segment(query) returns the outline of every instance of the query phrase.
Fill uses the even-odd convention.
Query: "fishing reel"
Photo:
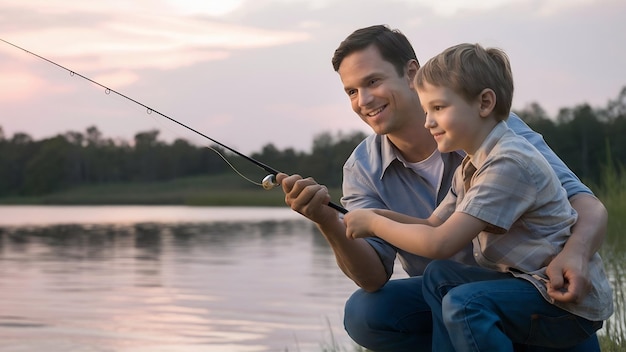
[[[280,184],[276,182],[276,175],[274,174],[269,174],[263,179],[262,183],[262,187],[266,190],[270,190],[280,185]],[[339,205],[336,204],[330,201],[327,205],[334,209],[343,214],[347,214],[348,210]]]
[[[274,174],[269,174],[263,179],[262,183],[262,187],[266,190],[270,190],[280,185],[276,182],[276,178]]]

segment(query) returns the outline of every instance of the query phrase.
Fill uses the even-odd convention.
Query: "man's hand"
[[[546,273],[551,283],[548,288],[548,294],[557,301],[564,302],[579,302],[589,293],[591,286],[588,267],[590,259],[600,248],[607,230],[608,213],[605,207],[595,196],[584,193],[580,193],[570,198],[570,202],[578,214],[578,219],[572,228],[572,232],[562,251],[548,265]]]
[[[287,175],[280,172],[276,177],[277,182],[282,185],[286,204],[315,223],[333,250],[338,265],[344,273],[358,285],[368,292],[374,292],[384,285],[388,279],[383,263],[374,248],[363,239],[351,240],[346,237],[346,227],[336,210],[328,206],[330,196],[326,187],[318,184],[311,178],[305,179],[298,175]]]
[[[550,281],[548,288],[548,293],[554,300],[565,303],[570,302],[574,303],[580,301],[587,295],[591,288],[591,284],[589,279],[588,266],[588,259],[583,255],[575,255],[562,252],[559,256],[555,257],[547,267],[546,273]]]
[[[281,185],[285,195],[285,203],[295,211],[301,214],[316,223],[321,224],[329,220],[337,221],[337,211],[327,205],[331,200],[327,187],[319,184],[312,178],[302,178],[299,174],[287,175],[283,173],[279,173],[276,177],[277,182]]]

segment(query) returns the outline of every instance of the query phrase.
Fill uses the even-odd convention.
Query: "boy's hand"
[[[374,210],[370,209],[356,209],[347,213],[344,217],[344,221],[346,225],[346,236],[351,239],[360,238],[371,237],[376,235],[371,229],[371,222],[377,215]]]

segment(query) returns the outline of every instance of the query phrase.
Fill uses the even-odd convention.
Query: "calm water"
[[[85,351],[159,352],[232,351],[354,351],[354,346],[342,328],[342,311],[344,302],[357,287],[337,269],[331,250],[313,225],[288,208],[202,207],[0,207],[0,352]],[[624,331],[623,298],[612,320],[613,335],[620,336]],[[609,273],[623,272],[623,261],[610,261]],[[621,298],[624,291],[616,280],[624,275],[612,275],[614,287]]]
[[[0,351],[309,351],[319,351],[334,346],[335,350],[352,350],[353,346],[342,327],[343,302],[356,287],[337,268],[332,253],[313,225],[287,208],[139,207],[0,207]]]

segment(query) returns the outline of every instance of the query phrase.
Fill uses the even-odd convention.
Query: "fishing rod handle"
[[[263,179],[262,183],[262,187],[267,190],[270,190],[279,185],[276,180],[276,174],[269,174]],[[330,201],[327,205],[334,209],[343,214],[347,214],[348,210],[339,205],[336,204]]]
[[[332,202],[329,202],[328,205],[329,206],[334,209],[343,214],[345,214],[349,211],[343,207]]]

